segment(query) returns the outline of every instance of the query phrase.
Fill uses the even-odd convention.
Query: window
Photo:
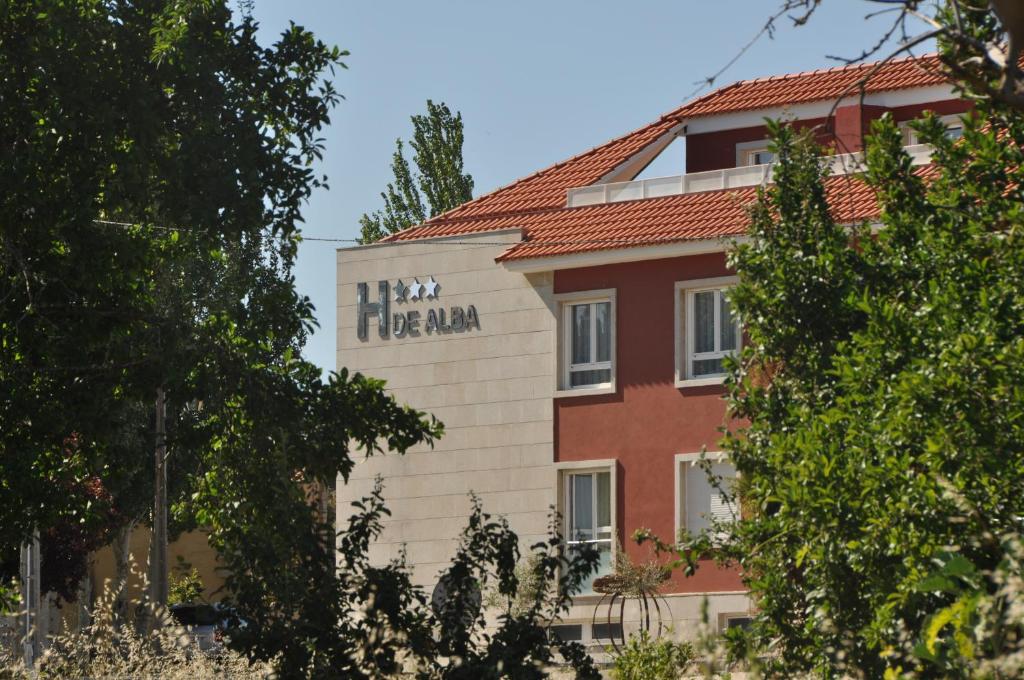
[[[591,291],[557,296],[562,306],[560,337],[561,343],[561,368],[558,389],[562,391],[572,391],[589,393],[614,391],[614,332],[615,324],[614,291]]]
[[[611,384],[611,301],[601,301],[566,305],[568,320],[567,324],[570,336],[568,340],[570,356],[568,366],[568,375],[567,386],[571,388],[605,386]]]
[[[558,639],[564,642],[577,641],[582,641],[583,628],[582,624],[560,624],[558,625],[552,625],[550,629]]]
[[[686,468],[683,472],[685,479],[684,497],[685,505],[683,509],[685,523],[681,525],[693,534],[708,529],[716,522],[731,522],[739,515],[730,496],[734,493],[735,471],[731,463],[721,462],[711,464],[711,474],[719,481],[717,485],[712,483],[704,469],[699,466],[683,463]]]
[[[754,619],[750,615],[727,616],[725,617],[725,628],[730,629],[734,628],[749,629]]]
[[[959,139],[963,133],[963,121],[960,115],[948,115],[940,117],[940,121],[946,126],[945,136],[952,140]],[[922,143],[916,130],[912,129],[909,125],[909,121],[904,121],[898,125],[902,131],[904,144],[908,146],[914,146]]]
[[[724,375],[723,358],[736,352],[739,348],[740,334],[738,321],[733,317],[725,289],[717,288],[707,290],[689,291],[687,295],[688,323],[689,334],[687,367],[690,377],[697,378]]]
[[[700,454],[684,454],[676,456],[677,533],[684,529],[694,534],[709,529],[716,523],[736,521],[739,517],[739,511],[736,505],[736,486],[737,474],[733,465],[720,454],[708,454],[713,483],[704,468],[696,463],[700,458]]]
[[[551,625],[550,629],[560,640],[580,642],[587,646],[598,644],[603,648],[614,636],[615,640],[623,640],[622,623],[592,623],[589,618],[586,623],[566,623]],[[587,632],[589,636],[584,637]]]
[[[753,622],[753,617],[750,612],[727,612],[718,614],[718,628],[721,633],[733,628],[749,629]]]
[[[742,331],[738,320],[734,317],[728,298],[728,291],[739,281],[735,275],[698,280],[682,281],[675,283],[676,303],[676,387],[688,387],[721,383],[725,375],[724,358],[738,352],[742,344]]]
[[[591,639],[596,641],[617,639],[621,640],[623,637],[623,629],[621,623],[593,623],[591,629]]]
[[[565,520],[566,524],[565,538],[570,554],[584,545],[590,544],[599,551],[600,557],[599,566],[594,574],[594,578],[610,573],[612,561],[613,516],[612,509],[612,474],[607,470],[572,472],[564,475]],[[593,594],[591,586],[587,583],[581,594]]]
[[[771,164],[774,160],[774,154],[766,149],[761,149],[759,150],[751,151],[747,152],[745,165],[756,165]]]
[[[706,287],[697,282],[690,282],[697,287],[684,288],[685,283],[677,284],[678,298],[677,328],[681,327],[682,332],[676,334],[681,347],[677,354],[682,360],[682,366],[677,365],[677,384],[692,381],[719,382],[725,374],[724,357],[737,353],[740,348],[742,336],[738,320],[734,317],[728,298],[729,286],[720,284]]]
[[[769,143],[767,140],[759,140],[755,141],[736,144],[736,167],[772,164],[776,156],[768,149]]]

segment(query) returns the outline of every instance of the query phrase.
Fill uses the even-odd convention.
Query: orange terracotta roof
[[[864,94],[938,85],[948,82],[936,55],[928,55],[923,57],[911,57],[891,61],[881,66],[874,64],[862,64],[742,81],[718,89],[683,106],[672,114],[679,119],[684,119],[812,102],[832,100],[845,96],[858,96],[861,91],[861,81],[867,78],[863,84]]]
[[[566,192],[569,188],[588,185],[596,182],[621,163],[629,159],[679,123],[669,114],[652,123],[637,130],[484,195],[429,220],[425,224],[444,220],[563,207],[566,201]]]
[[[686,119],[725,113],[831,99],[858,91],[851,88],[875,66],[868,64],[738,82],[711,92],[667,114],[651,124],[473,200],[417,226],[387,237],[392,242],[443,236],[454,236],[521,227],[525,238],[498,259],[505,261],[736,235],[742,233],[747,224],[746,207],[756,195],[753,187],[574,208],[566,208],[566,190],[593,184]],[[939,72],[936,56],[892,61],[874,72],[864,89],[870,93],[946,83]],[[865,185],[849,178],[835,178],[829,181],[836,199],[837,218],[847,220],[868,219],[878,214],[873,195]]]
[[[744,234],[749,221],[747,210],[756,198],[756,187],[747,187],[742,189],[696,193],[551,211],[480,218],[418,227],[417,238],[448,236],[521,228],[530,239],[515,245],[499,257],[500,262],[630,247],[639,247],[694,240],[729,237]],[[873,218],[879,214],[874,192],[861,181],[845,176],[829,178],[827,186],[836,219],[845,222]]]

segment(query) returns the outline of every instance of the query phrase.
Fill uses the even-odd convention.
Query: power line
[[[788,12],[801,6],[806,9],[806,3],[802,4],[802,0],[786,0],[778,10],[770,16],[757,32],[715,73],[695,83],[696,87],[688,96],[686,100],[691,100],[699,94],[706,88],[713,87],[721,76],[725,73],[751,49],[766,34],[772,39],[776,30],[776,22]],[[805,23],[816,7],[815,3],[804,17],[794,18],[794,22],[798,24]]]
[[[93,223],[105,226],[113,226],[127,228],[131,228],[146,229],[169,232],[191,232],[198,231],[197,229],[185,227],[171,227],[100,219],[92,219]],[[355,243],[359,243],[359,239],[324,238],[322,237],[305,237],[300,235],[300,240]]]
[[[518,246],[538,246],[605,245],[655,245],[661,243],[673,243],[688,239],[677,237],[634,238],[530,240],[516,242],[502,241],[486,241],[475,239],[452,239],[441,236],[436,239],[427,238],[388,242],[378,242],[372,245],[382,246],[415,243],[420,244],[501,246],[509,247]],[[145,228],[163,231],[198,231],[192,228],[180,228],[146,225],[97,219],[92,222],[103,225],[130,228]],[[308,237],[299,235],[299,240],[304,241],[361,244],[360,239],[348,238]]]

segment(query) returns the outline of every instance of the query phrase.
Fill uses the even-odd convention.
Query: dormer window
[[[942,116],[938,119],[946,127],[945,136],[951,140],[957,140],[963,135],[963,120],[961,115],[953,115]],[[914,146],[923,143],[920,139],[918,132],[909,126],[909,120],[898,124],[903,134],[903,141],[906,146]]]
[[[746,165],[758,165],[769,164],[774,161],[774,154],[765,149],[747,152],[747,161]]]
[[[736,145],[736,167],[763,165],[771,164],[775,160],[775,156],[768,148],[769,144],[768,140],[756,140],[758,141],[740,143]]]

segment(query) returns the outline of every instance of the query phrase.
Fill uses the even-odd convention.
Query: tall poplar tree
[[[361,216],[361,243],[371,243],[456,207],[471,199],[474,184],[471,175],[463,172],[462,148],[464,139],[461,112],[452,113],[445,103],[436,104],[427,99],[427,114],[410,116],[415,130],[410,145],[416,154],[412,157],[418,171],[413,173],[404,155],[404,142],[398,138],[392,161],[393,180],[381,194],[385,208]]]

